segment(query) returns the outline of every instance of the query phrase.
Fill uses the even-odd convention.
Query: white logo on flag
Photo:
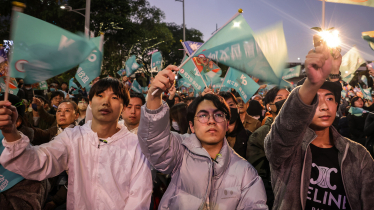
[[[242,74],[240,78],[242,81],[241,82],[243,85],[247,85],[247,81],[245,80],[245,76]]]
[[[26,60],[18,60],[15,64],[15,66],[16,70],[22,73],[26,72],[25,71],[23,63],[24,64],[29,62]]]
[[[66,36],[62,35],[58,50],[59,51],[63,49],[64,48],[68,47],[75,42],[75,41],[71,39],[69,40]]]

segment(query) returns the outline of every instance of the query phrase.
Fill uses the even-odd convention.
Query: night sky
[[[207,40],[216,29],[216,23],[220,27],[224,24],[237,12],[240,7],[244,10],[243,15],[250,26],[255,32],[278,22],[283,22],[288,49],[289,62],[297,62],[299,57],[303,63],[309,50],[313,48],[312,37],[315,32],[309,28],[319,26],[321,26],[322,12],[322,2],[317,0],[185,0],[185,11],[186,27],[200,30],[204,35],[203,39]],[[343,43],[342,48],[342,56],[355,45],[361,53],[364,58],[369,61],[374,60],[374,51],[372,51],[367,42],[361,38],[361,32],[366,31],[374,31],[374,8],[347,4],[330,3],[326,2],[326,19],[325,23],[327,27],[334,27],[340,31],[340,35]],[[165,12],[165,22],[174,22],[181,25],[183,23],[182,2],[178,2],[174,0],[149,0],[150,4],[159,8]],[[181,33],[180,39],[183,38]]]

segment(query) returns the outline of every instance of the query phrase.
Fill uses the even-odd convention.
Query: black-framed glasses
[[[195,116],[200,123],[207,123],[210,119],[211,115],[207,113],[201,113]],[[218,123],[224,122],[226,119],[226,114],[221,112],[218,112],[213,114],[213,119]]]

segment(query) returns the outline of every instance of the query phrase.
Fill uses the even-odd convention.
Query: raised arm
[[[0,101],[0,124],[0,128],[5,138],[2,140],[3,145],[5,148],[0,157],[0,164],[4,166],[6,169],[18,174],[27,179],[36,180],[43,180],[47,178],[56,176],[63,171],[68,169],[68,144],[64,141],[68,138],[66,132],[63,133],[55,138],[55,140],[41,146],[31,146],[28,137],[24,135],[16,130],[16,123],[18,116],[16,108],[7,101]]]
[[[41,119],[42,119],[47,123],[51,125],[56,121],[56,117],[54,115],[50,114],[42,107],[41,102],[39,98],[34,97],[33,100],[33,104],[36,104],[37,106],[37,110],[39,114]]]
[[[170,71],[177,68],[174,66],[168,66],[167,68],[160,72],[158,74],[152,82],[149,91],[147,103],[141,108],[141,117],[138,132],[139,143],[144,154],[155,169],[167,174],[171,173],[177,168],[183,157],[184,148],[181,144],[182,136],[176,133],[170,131],[169,112],[169,108],[167,104],[162,102],[161,93],[172,86],[175,78],[175,74]],[[153,96],[152,94],[156,89],[157,91]]]
[[[300,146],[304,136],[314,116],[318,103],[318,97],[316,97],[317,92],[326,80],[330,73],[333,66],[340,65],[339,59],[341,63],[341,56],[335,60],[330,53],[330,50],[325,45],[317,47],[315,50],[311,50],[306,57],[305,66],[307,77],[302,85],[294,89],[283,106],[279,114],[275,119],[270,132],[265,139],[265,153],[269,161],[273,167],[278,167],[289,157],[294,153],[296,147]]]

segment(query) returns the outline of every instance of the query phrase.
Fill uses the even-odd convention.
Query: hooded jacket
[[[299,93],[299,86],[292,91],[272,125],[270,132],[265,139],[265,154],[270,163],[272,187],[273,187],[275,198],[273,210],[278,209],[286,210],[295,209],[305,209],[306,201],[311,177],[312,159],[312,154],[309,145],[317,136],[315,132],[309,127],[315,114],[318,104],[318,97],[315,98],[311,105],[304,104],[300,98]],[[332,125],[330,131],[334,145],[338,151],[338,157],[344,188],[351,209],[358,210],[372,210],[374,206],[374,162],[367,150],[361,145],[341,136]]]
[[[144,154],[155,169],[163,173],[172,175],[171,182],[160,202],[159,209],[188,209],[222,209],[267,209],[266,202],[266,196],[262,181],[253,167],[244,159],[238,156],[228,144],[225,138],[220,153],[222,155],[217,157],[214,163],[209,154],[202,146],[195,134],[186,134],[182,135],[170,131],[169,112],[169,107],[164,101],[163,104],[158,110],[149,110],[143,105],[141,109],[141,117],[138,134],[140,145]]]
[[[106,139],[107,143],[101,142],[96,133],[91,130],[91,120],[83,126],[77,126],[73,128],[66,128],[63,132],[48,143],[38,146],[31,146],[28,138],[21,133],[22,138],[14,142],[8,142],[4,139],[2,144],[6,147],[0,157],[0,163],[7,169],[22,176],[27,179],[36,180],[41,180],[56,176],[65,170],[69,170],[67,204],[67,209],[91,210],[96,209],[127,209],[131,210],[136,209],[149,209],[152,190],[152,183],[151,174],[148,162],[145,157],[141,152],[136,135],[129,132],[125,126],[118,125],[121,129],[111,137]]]

